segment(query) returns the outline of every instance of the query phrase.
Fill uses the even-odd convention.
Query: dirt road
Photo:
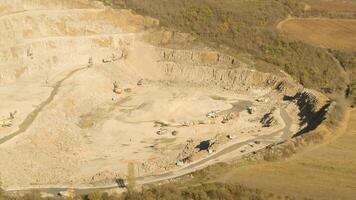
[[[162,181],[176,178],[193,172],[204,168],[210,165],[215,164],[219,162],[225,161],[225,159],[220,159],[227,156],[231,158],[237,159],[247,154],[248,153],[239,153],[239,155],[235,154],[238,149],[252,142],[256,141],[260,141],[264,144],[259,149],[255,149],[254,151],[262,149],[271,144],[274,144],[282,142],[291,137],[293,133],[291,130],[292,123],[292,119],[284,109],[281,109],[280,113],[285,125],[284,127],[267,135],[261,136],[256,138],[241,142],[236,143],[229,146],[215,153],[210,156],[192,163],[178,170],[158,175],[151,176],[137,177],[137,184],[140,185],[150,184]],[[39,188],[27,188],[12,190],[8,190],[8,192],[18,192],[35,191],[44,192],[57,195],[59,191],[64,191],[69,189],[73,189],[79,194],[88,194],[94,190],[101,189],[107,189],[118,188],[118,186],[115,182],[104,186],[93,186],[73,188],[60,187],[42,186]],[[274,138],[282,133],[281,137],[277,139]]]

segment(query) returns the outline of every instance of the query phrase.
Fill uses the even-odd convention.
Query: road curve
[[[210,156],[198,161],[191,164],[175,172],[170,172],[156,176],[140,177],[136,180],[140,184],[146,184],[174,178],[188,174],[207,166],[207,164],[212,161],[216,163],[219,162],[218,158],[233,152],[241,147],[257,140],[259,141],[264,140],[273,140],[275,141],[270,143],[277,143],[289,138],[292,136],[293,132],[290,130],[292,125],[292,120],[285,110],[281,109],[281,116],[285,123],[285,127],[279,130],[275,131],[270,134],[251,139],[243,142],[236,143],[223,149],[220,151]],[[282,132],[283,134],[280,140],[275,140],[274,137]]]
[[[219,158],[228,154],[233,153],[241,147],[257,140],[260,141],[268,141],[265,146],[261,147],[260,149],[264,148],[270,144],[277,144],[286,140],[292,137],[293,133],[291,129],[292,123],[292,119],[284,109],[280,109],[280,113],[285,125],[284,127],[269,134],[255,138],[245,141],[233,144],[203,159],[190,164],[183,168],[170,172],[158,175],[146,176],[136,178],[138,185],[150,184],[179,177],[193,172],[204,168],[212,164],[220,162]],[[118,186],[115,182],[104,186],[86,186],[74,188],[65,187],[45,186],[40,186],[36,188],[14,189],[6,190],[9,192],[20,192],[33,191],[44,192],[57,195],[61,191],[69,190],[70,189],[75,190],[77,194],[87,194],[95,190],[106,189],[118,188]],[[280,135],[278,134],[282,133],[282,135],[278,140],[273,137]],[[236,157],[236,155],[231,155],[232,158]],[[239,155],[242,156],[243,154]]]

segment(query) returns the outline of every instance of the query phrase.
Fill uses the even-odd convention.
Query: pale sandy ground
[[[105,10],[100,4],[92,4],[85,1],[63,1],[57,4],[53,1],[10,1],[0,0],[0,34],[3,38],[0,42],[0,119],[5,120],[10,112],[17,111],[11,127],[0,127],[0,173],[5,188],[35,187],[37,185],[52,185],[75,186],[103,181],[112,178],[125,176],[128,162],[134,162],[138,167],[138,175],[158,173],[175,168],[175,163],[182,152],[187,140],[192,139],[197,143],[218,137],[223,138],[216,150],[230,143],[242,141],[278,130],[284,125],[278,113],[274,116],[279,123],[271,128],[263,128],[259,121],[264,114],[281,105],[275,97],[271,97],[268,102],[255,102],[256,97],[269,92],[257,90],[251,96],[217,88],[209,88],[192,85],[188,88],[186,84],[172,84],[161,80],[165,73],[156,65],[160,58],[156,48],[141,41],[140,34],[157,25],[155,20],[134,15],[128,11],[119,11]],[[239,117],[225,124],[221,123],[221,117],[210,123],[205,115],[211,111],[229,111],[234,103],[246,101],[253,102],[256,112],[250,116],[244,108],[240,110]],[[161,135],[156,134],[160,127],[155,127],[154,121],[169,122],[168,133]],[[115,80],[122,89],[131,89],[118,95],[112,92]],[[111,59],[112,55],[119,59],[108,63],[103,63],[102,59]],[[296,120],[295,107],[287,109]],[[232,142],[225,139],[228,134],[236,136]],[[205,151],[197,155],[197,159],[208,155]],[[145,79],[142,87],[136,84],[141,79]],[[185,123],[196,123],[189,126],[180,126]],[[178,131],[178,135],[172,136],[171,131]],[[91,57],[94,65],[87,65]],[[298,129],[296,124],[293,129]]]

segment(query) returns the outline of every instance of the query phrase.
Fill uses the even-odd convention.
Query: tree
[[[95,191],[93,192],[88,194],[87,199],[90,200],[102,200],[103,198],[102,199],[102,195],[99,191]]]
[[[127,182],[127,188],[129,193],[135,192],[134,191],[136,185],[135,170],[135,168],[134,163],[130,162],[128,165],[128,169]]]

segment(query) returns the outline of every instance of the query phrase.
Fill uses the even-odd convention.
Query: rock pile
[[[255,109],[254,107],[248,106],[250,107],[246,107],[248,108],[246,109],[249,114],[254,114],[256,110]]]
[[[11,127],[13,125],[13,121],[15,118],[15,114],[16,116],[17,111],[13,111],[15,112],[10,112],[9,117],[5,119],[0,120],[0,126],[3,127]]]
[[[162,128],[161,128],[155,133],[158,135],[163,135],[169,132],[167,131],[169,130]]]
[[[185,145],[181,153],[178,155],[177,160],[184,162],[184,163],[189,162],[190,162],[193,155],[196,150],[196,145],[193,139],[189,139],[191,140],[187,140]]]
[[[117,94],[121,94],[123,91],[124,90],[120,88],[118,83],[115,81],[113,84],[113,92]]]
[[[221,123],[225,124],[226,123],[227,123],[232,120],[238,118],[239,114],[238,112],[234,112],[230,113],[223,117],[223,119]]]
[[[273,112],[275,111],[270,111],[272,112],[267,113],[261,118],[260,123],[261,123],[263,127],[269,127],[273,126],[277,124],[277,120],[274,117]]]

